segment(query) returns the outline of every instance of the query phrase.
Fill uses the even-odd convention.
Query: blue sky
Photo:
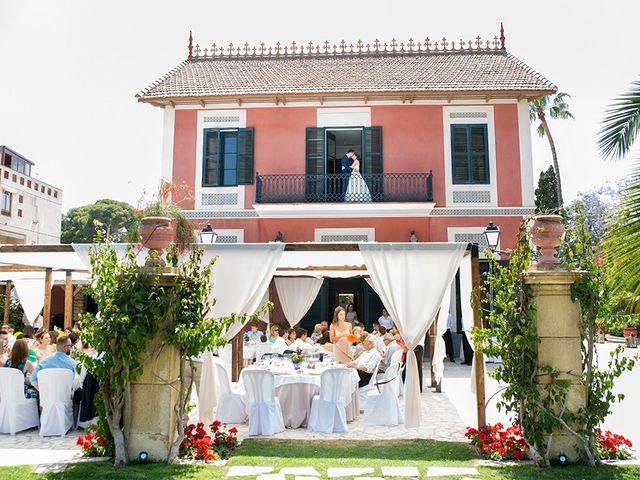
[[[558,150],[566,199],[623,175],[630,162],[606,162],[600,159],[594,142],[606,105],[640,75],[635,34],[640,3],[616,0],[605,2],[560,2],[467,1],[449,2],[415,1],[327,1],[316,3],[289,1],[252,2],[172,1],[30,1],[0,2],[0,144],[6,144],[36,163],[35,172],[45,181],[64,189],[63,210],[104,198],[116,198],[135,204],[143,190],[153,190],[160,178],[162,110],[138,103],[133,95],[185,59],[188,33],[193,30],[196,41],[204,45],[289,42],[358,41],[423,39],[493,37],[504,21],[508,50],[572,96],[570,102],[575,121],[551,122]],[[551,164],[548,143],[533,136],[534,175]]]

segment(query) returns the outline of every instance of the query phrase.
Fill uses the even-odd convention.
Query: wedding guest
[[[379,325],[385,327],[388,331],[393,325],[393,321],[384,307],[382,310],[382,315],[379,317],[378,321]]]
[[[298,328],[296,331],[296,337],[297,337],[295,341],[290,344],[290,349],[295,350],[299,350],[303,352],[309,352],[314,349],[313,342],[308,338],[306,329],[302,328]]]
[[[7,341],[8,349],[11,350],[16,339],[14,333],[14,328],[12,324],[5,324],[3,325],[2,326],[2,330],[7,336]]]
[[[276,339],[280,338],[279,331],[279,327],[276,325],[272,325],[270,331],[270,333],[268,337],[268,341],[273,344],[274,342],[275,344]]]
[[[330,341],[330,333],[329,331],[325,331],[320,338],[317,343],[320,347],[321,346],[324,351],[333,352],[333,345]]]
[[[55,328],[54,329],[49,331],[50,341],[51,344],[53,348],[53,352],[51,353],[55,353],[55,347],[57,344],[57,339],[59,335],[60,331]]]
[[[31,376],[31,383],[37,390],[38,386],[38,375],[41,370],[52,368],[65,368],[71,370],[76,374],[76,368],[77,362],[70,357],[71,347],[72,347],[71,340],[66,336],[58,336],[56,343],[56,353],[43,359],[35,368]]]
[[[333,320],[330,329],[330,339],[334,346],[333,350],[336,362],[340,363],[347,364],[353,361],[353,354],[351,350],[351,345],[347,339],[348,336],[351,335],[352,325],[346,321],[346,313],[343,307],[338,306],[334,311]]]
[[[383,336],[388,333],[387,329],[383,326],[379,326],[379,327],[378,331],[380,336]]]
[[[322,331],[322,326],[320,323],[316,323],[314,327],[314,331],[311,336],[310,340],[314,343],[318,343],[316,342],[321,338],[323,330]]]
[[[329,329],[329,325],[327,321],[326,320],[322,320],[324,321],[321,321],[322,332],[328,331]]]
[[[363,343],[364,352],[354,361],[351,362],[347,365],[356,369],[360,379],[358,385],[359,387],[363,387],[368,384],[372,376],[376,366],[379,362],[381,357],[379,352],[375,347],[373,335],[369,335]]]
[[[39,330],[36,335],[36,341],[34,344],[34,349],[36,353],[36,357],[38,362],[42,361],[42,360],[55,352],[52,351],[51,338],[49,332],[45,330]]]
[[[27,373],[31,374],[34,370],[34,365],[28,361],[29,349],[28,344],[26,339],[17,339],[12,348],[9,358],[4,365],[4,368],[15,368],[22,372],[26,379]],[[24,392],[25,398],[37,398],[37,392],[29,385],[25,383],[24,388]]]
[[[346,321],[348,322],[354,327],[358,326],[360,323],[358,320],[358,316],[353,303],[349,303],[347,306],[346,315]]]
[[[450,311],[448,314],[447,328],[446,332],[442,336],[445,342],[446,356],[448,357],[449,361],[455,363],[455,359],[454,348],[452,337],[452,332],[455,324],[453,316]]]
[[[378,321],[372,323],[372,334],[379,336],[383,336],[380,333],[379,328],[380,330],[380,325]]]
[[[296,338],[296,330],[293,328],[289,328],[285,333],[284,337],[285,343],[289,346],[293,344],[295,342]]]
[[[263,332],[259,331],[257,322],[254,321],[250,323],[250,331],[245,333],[245,337],[248,337],[250,342],[259,342],[262,336],[263,336]]]

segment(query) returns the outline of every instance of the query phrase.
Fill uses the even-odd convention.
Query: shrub
[[[77,438],[77,445],[82,447],[84,456],[90,457],[112,456],[114,447],[108,428],[103,425],[101,429],[97,424],[91,424],[85,428],[84,433]]]
[[[223,424],[219,421],[215,421],[209,426],[213,434],[213,438],[207,433],[202,422],[195,424],[189,424],[184,430],[184,438],[181,447],[182,454],[186,457],[198,460],[202,460],[206,463],[218,459],[223,460],[229,458],[232,452],[238,446],[237,435],[237,429],[234,427],[226,431],[226,424]]]

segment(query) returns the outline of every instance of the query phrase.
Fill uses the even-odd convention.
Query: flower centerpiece
[[[298,369],[300,368],[301,364],[305,359],[304,355],[299,351],[298,352],[291,355],[291,360],[295,368]]]

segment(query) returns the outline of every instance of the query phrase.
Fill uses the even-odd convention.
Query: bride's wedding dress
[[[372,202],[372,197],[370,191],[365,181],[360,172],[360,163],[356,159],[352,165],[352,172],[349,178],[349,181],[344,200],[346,202]]]

